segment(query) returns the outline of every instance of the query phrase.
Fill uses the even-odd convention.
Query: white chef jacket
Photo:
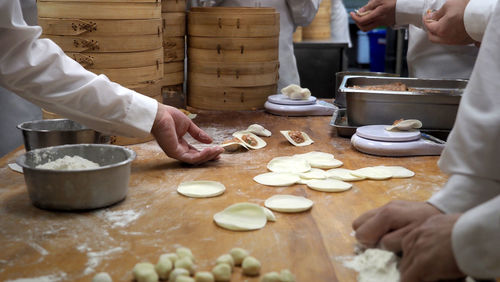
[[[28,26],[23,18],[19,0],[0,1],[0,85],[39,106],[50,111],[72,119],[99,131],[106,133],[132,137],[142,137],[149,133],[155,118],[157,109],[157,101],[109,81],[105,75],[96,75],[86,70],[79,64],[67,56],[55,43],[48,39],[39,39],[42,29],[38,26]]]
[[[331,38],[334,43],[347,43],[350,48],[352,44],[350,36],[348,18],[348,14],[342,0],[331,0]]]
[[[500,136],[500,96],[498,92],[500,88],[500,23],[500,4],[495,9],[485,33],[480,50],[476,65],[461,101],[455,124],[439,162],[440,169],[451,175],[444,188],[432,197],[429,202],[446,213],[463,213],[453,228],[452,237],[453,252],[459,267],[464,273],[477,278],[489,278],[500,277],[500,148],[499,144]]]
[[[300,85],[300,81],[296,61],[294,54],[293,41],[293,33],[297,26],[305,26],[312,22],[317,12],[321,0],[216,0],[207,2],[210,5],[238,7],[274,7],[280,14],[279,56],[280,67],[279,70],[278,93],[283,88],[291,84],[295,84]],[[197,1],[193,1],[191,5],[195,6]]]
[[[422,18],[426,9],[431,8],[439,8],[444,0],[397,0],[396,5],[396,26],[402,26],[409,25],[409,38],[407,56],[408,68],[410,77],[427,78],[454,79],[468,79],[472,71],[478,52],[478,48],[472,45],[460,46],[436,44],[429,41],[426,32],[423,28]],[[484,1],[482,0],[471,0],[474,1]]]

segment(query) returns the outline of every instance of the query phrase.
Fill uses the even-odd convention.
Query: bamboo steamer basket
[[[236,86],[241,87],[250,87],[276,84],[279,78],[278,72],[279,66],[279,61],[273,61],[269,62],[237,63],[220,63],[214,62],[199,64],[190,63],[188,66],[191,85],[212,87],[215,86],[225,86],[232,87]]]
[[[141,52],[108,53],[97,53],[87,52],[83,53],[73,52],[66,52],[66,54],[86,68],[108,69],[119,68],[132,68],[136,67],[149,66],[163,63],[163,49],[159,47],[159,49]]]
[[[188,14],[188,35],[192,36],[209,37],[268,37],[279,36],[280,25],[279,14],[272,8],[250,8],[246,7],[242,8],[217,7],[205,8],[197,7],[192,9]]]
[[[302,28],[300,25],[293,34],[293,42],[302,42]]]
[[[318,11],[315,17],[311,23],[307,26],[302,28],[302,38],[305,40],[323,40],[331,38],[331,0],[323,0],[320,4]]]
[[[136,84],[143,82],[161,79],[163,76],[163,63],[159,64],[156,64],[149,66],[130,68],[103,69],[88,68],[86,69],[96,74],[103,74],[107,76],[110,80],[123,85]]]
[[[164,73],[163,80],[162,82],[163,86],[175,85],[182,84],[184,81],[184,62],[182,61],[180,62],[176,62],[164,63]]]
[[[185,12],[186,10],[186,1],[184,0],[161,0],[161,10],[163,13],[168,12]]]
[[[167,38],[170,37],[175,37],[184,36],[186,33],[186,17],[185,13],[162,13],[163,31],[163,37]]]
[[[196,108],[216,110],[250,110],[259,109],[263,107],[264,102],[270,94],[276,93],[277,89],[277,84],[255,87],[210,87],[191,85],[191,83],[188,79],[188,87],[189,91],[188,100],[188,105]]]
[[[56,35],[75,36],[87,34],[91,34],[95,36],[127,36],[136,35],[161,35],[162,25],[162,21],[158,19],[132,20],[102,20],[80,19],[42,18],[38,18],[38,24],[43,28],[43,34],[50,35]]]
[[[145,82],[137,84],[129,85],[124,85],[124,86],[141,94],[151,97],[155,97],[161,94],[161,90],[164,85],[163,84],[161,79],[153,81]]]
[[[95,36],[92,34],[84,34],[86,35],[72,36],[43,35],[43,37],[50,39],[60,46],[65,52],[130,52],[152,50],[157,49],[162,47],[162,37],[156,34],[152,35],[118,36]]]
[[[164,62],[173,62],[184,61],[185,57],[185,40],[184,36],[180,37],[173,37],[163,38],[164,60]]]
[[[103,1],[95,0],[38,0],[37,4],[38,12],[38,17],[43,18],[63,18],[70,19],[74,18],[83,19],[161,19],[161,4],[156,0],[107,0]]]

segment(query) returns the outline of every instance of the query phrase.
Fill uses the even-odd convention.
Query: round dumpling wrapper
[[[218,196],[224,193],[226,189],[222,183],[214,181],[205,181],[192,181],[184,182],[179,185],[177,189],[178,193],[188,197],[201,198],[205,198]]]
[[[318,180],[311,180],[307,181],[306,185],[311,189],[323,192],[340,192],[348,190],[352,188],[352,184],[342,181],[334,179],[330,179]]]
[[[238,203],[230,206],[220,212],[215,214],[213,218],[216,224],[221,227],[229,230],[238,231],[244,231],[255,230],[263,228],[267,222],[267,218],[266,214],[264,210],[261,206],[251,203]]]
[[[292,213],[296,212],[300,212],[308,210],[312,207],[313,201],[306,198],[300,196],[288,195],[276,195],[267,199],[264,204],[269,209],[280,212]]]

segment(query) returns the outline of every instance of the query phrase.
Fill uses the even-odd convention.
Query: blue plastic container
[[[357,60],[358,64],[369,64],[370,62],[370,49],[369,40],[367,32],[364,32],[360,30],[357,33],[358,39]]]
[[[375,29],[368,32],[368,35],[370,43],[370,71],[375,72],[385,72],[385,64],[386,42],[386,29]]]

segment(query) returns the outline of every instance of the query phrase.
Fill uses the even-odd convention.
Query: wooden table
[[[356,273],[342,266],[342,257],[353,255],[355,241],[350,223],[363,212],[384,204],[393,199],[424,200],[440,189],[447,179],[437,166],[438,157],[389,158],[362,154],[351,148],[349,139],[338,137],[334,128],[329,125],[330,117],[285,117],[269,115],[263,112],[216,112],[202,111],[194,121],[212,135],[216,142],[228,139],[233,131],[244,129],[252,123],[259,123],[272,131],[273,136],[265,139],[268,146],[260,150],[222,155],[221,160],[200,166],[189,166],[167,158],[154,142],[130,146],[139,155],[133,163],[128,195],[125,201],[105,209],[80,213],[44,211],[31,205],[25,186],[23,175],[12,171],[7,167],[23,150],[14,151],[0,160],[0,281],[27,278],[44,278],[48,281],[90,281],[96,272],[107,271],[115,281],[130,281],[132,266],[141,261],[156,262],[161,253],[174,252],[179,245],[192,249],[199,270],[211,270],[216,258],[235,247],[245,248],[263,263],[262,273],[290,269],[296,276],[298,281],[355,281]],[[413,178],[378,181],[367,180],[356,182],[351,190],[341,193],[327,193],[314,191],[303,185],[279,188],[260,185],[252,180],[255,175],[266,172],[266,163],[274,157],[309,152],[320,151],[332,153],[344,163],[344,168],[354,169],[376,165],[399,165],[407,167],[417,174]],[[249,232],[236,232],[223,229],[214,224],[212,216],[233,203],[250,202],[263,205],[264,200],[275,194],[290,194],[303,196],[315,201],[311,211],[295,214],[276,213],[277,221],[268,223],[263,229]],[[214,180],[222,182],[228,188],[222,196],[206,199],[195,199],[182,196],[176,192],[177,184],[189,180]],[[316,143],[305,147],[295,147],[288,143],[278,130],[304,130]],[[258,278],[243,277],[239,268],[233,273],[232,281],[258,281]]]

